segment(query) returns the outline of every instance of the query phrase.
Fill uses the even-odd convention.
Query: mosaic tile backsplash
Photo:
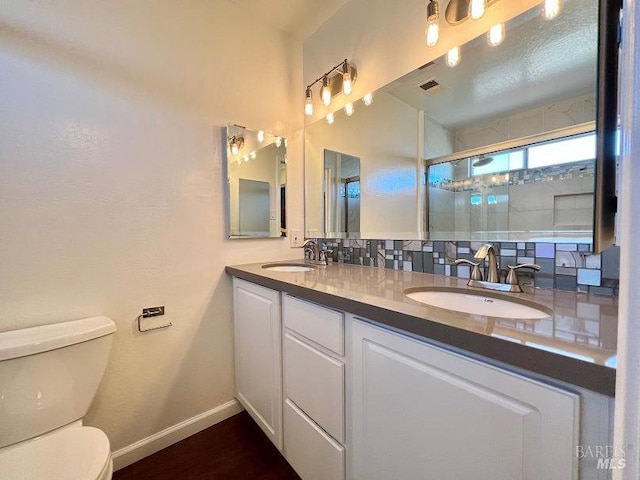
[[[541,271],[519,270],[518,275],[521,285],[532,285],[539,288],[566,290],[596,295],[617,296],[619,281],[619,247],[615,246],[611,247],[600,254],[593,254],[589,244],[569,244],[510,242],[491,242],[495,249],[504,280],[506,266],[518,263],[535,263],[541,266]],[[428,273],[469,278],[471,267],[464,265],[455,266],[454,261],[459,258],[464,258],[474,261],[473,255],[484,242],[452,241],[317,239],[319,247],[334,250],[330,257],[335,262]]]

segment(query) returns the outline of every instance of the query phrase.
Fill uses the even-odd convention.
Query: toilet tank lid
[[[36,354],[91,340],[114,333],[116,329],[115,323],[110,319],[104,316],[97,316],[88,318],[16,330],[0,333],[0,361]]]

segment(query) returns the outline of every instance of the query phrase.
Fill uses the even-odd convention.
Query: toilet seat
[[[112,464],[110,446],[109,441],[105,433],[96,428],[77,425],[54,431],[38,438],[0,449],[0,469],[2,480],[28,480],[32,479],[47,480],[111,480]]]

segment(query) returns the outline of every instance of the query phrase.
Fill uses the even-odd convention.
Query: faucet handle
[[[326,249],[324,250],[320,250],[319,253],[319,259],[323,265],[328,265],[328,256],[333,253],[333,249]]]
[[[483,277],[482,273],[479,267],[480,264],[471,261],[467,259],[462,258],[460,259],[456,259],[454,263],[457,265],[463,264],[467,264],[473,267],[470,276],[470,280],[475,280],[482,281]]]
[[[531,263],[522,263],[524,264],[512,265],[508,265],[509,271],[505,280],[506,284],[514,285],[518,285],[519,282],[516,271],[521,268],[529,268],[538,271],[542,268],[539,265]]]

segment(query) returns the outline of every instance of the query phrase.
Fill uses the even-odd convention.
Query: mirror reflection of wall
[[[229,125],[226,130],[227,146],[227,164],[229,207],[228,213],[229,231],[229,239],[278,237],[286,235],[286,139],[236,125]]]
[[[418,207],[424,201],[418,190],[418,166],[420,162],[417,154],[418,126],[418,112],[393,96],[381,94],[368,107],[359,101],[352,115],[347,117],[343,112],[336,112],[334,123],[318,122],[305,128],[305,237],[322,237],[327,235],[336,238],[411,238],[417,236]],[[340,230],[329,230],[325,227],[337,228],[336,224],[326,224],[324,187],[326,150],[346,153],[359,159],[360,225],[351,224],[347,233],[344,223]],[[359,185],[351,184],[352,192]]]
[[[360,235],[360,159],[346,154],[324,149],[324,178],[323,182],[325,231],[333,235],[337,233],[344,233],[350,238]]]

